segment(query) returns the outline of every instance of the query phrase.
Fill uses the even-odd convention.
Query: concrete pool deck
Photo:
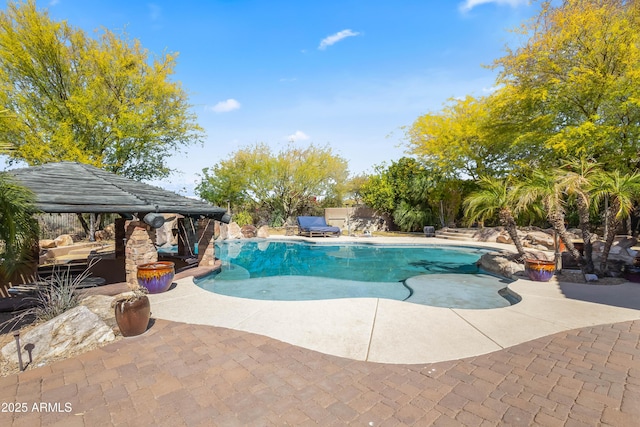
[[[176,281],[176,286],[167,292],[150,296],[153,317],[178,322],[222,327],[259,334],[302,347],[328,354],[363,361],[400,364],[428,363],[465,358],[489,353],[552,334],[578,328],[640,319],[640,284],[629,282],[611,286],[519,280],[508,285],[510,289],[522,297],[522,301],[510,307],[478,310],[434,307],[390,300],[370,298],[311,301],[264,301],[228,297],[203,290],[195,285],[191,276]],[[506,245],[419,238],[368,238],[354,239],[342,237],[337,239],[320,239],[324,243],[344,242],[454,245],[497,248],[510,247]]]
[[[545,330],[530,330],[540,321],[567,330],[593,314],[592,323],[607,323],[557,333],[486,354],[457,360],[422,364],[372,363],[333,356],[291,345],[277,339],[238,330],[162,320],[161,315],[168,315],[179,305],[184,316],[198,320],[198,310],[213,314],[215,308],[233,317],[226,323],[251,323],[253,317],[268,320],[262,329],[290,328],[299,332],[305,328],[295,324],[279,325],[278,321],[310,323],[300,308],[293,313],[277,313],[277,307],[267,308],[225,299],[212,300],[196,290],[190,279],[180,279],[177,286],[165,294],[152,296],[153,325],[141,336],[127,338],[64,360],[0,378],[0,399],[6,406],[0,413],[0,425],[23,426],[101,426],[105,425],[210,426],[344,426],[426,425],[441,426],[637,426],[640,415],[640,320],[614,323],[638,303],[639,285],[601,286],[561,284],[550,286],[523,281],[524,290],[538,289],[529,296],[529,304],[539,307],[533,319],[526,310],[478,320],[468,313],[464,316],[485,334],[507,342],[525,340],[517,334],[546,334]],[[406,302],[394,311],[384,304],[371,317],[383,312],[400,317],[411,329],[432,330],[431,348],[461,340],[457,330],[437,322],[426,312],[405,311]],[[600,311],[596,300],[612,306],[619,303],[628,310]],[[388,332],[378,327],[389,320],[380,318],[371,326],[377,338]],[[311,314],[326,326],[331,313],[319,313],[320,305]],[[559,322],[546,318],[560,309],[567,313]],[[317,328],[302,342],[331,332]],[[486,323],[502,332],[495,336]],[[248,316],[252,308],[263,311]],[[509,329],[516,338],[503,335]],[[600,288],[618,288],[613,293]],[[451,337],[441,343],[441,335]]]

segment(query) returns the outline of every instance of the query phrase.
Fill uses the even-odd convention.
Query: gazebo
[[[137,266],[144,263],[157,261],[157,252],[154,244],[155,238],[155,228],[164,221],[158,221],[160,217],[152,214],[169,213],[198,219],[197,239],[198,243],[198,266],[213,266],[215,262],[214,235],[214,221],[229,222],[231,218],[224,209],[202,201],[182,196],[160,188],[114,174],[90,165],[74,162],[58,162],[8,171],[18,182],[32,190],[36,197],[36,207],[43,213],[115,213],[121,216],[116,222],[115,238],[116,258],[125,257],[126,282],[134,285],[136,278]]]

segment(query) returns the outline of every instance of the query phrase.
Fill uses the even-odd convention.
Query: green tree
[[[171,82],[177,55],[167,54],[154,58],[138,43],[105,29],[93,39],[82,31],[72,27],[66,21],[54,22],[45,11],[38,11],[34,0],[19,3],[10,2],[0,15],[0,110],[8,110],[10,117],[0,117],[0,143],[12,145],[11,158],[23,160],[32,165],[64,160],[88,163],[134,179],[163,178],[171,172],[165,160],[182,147],[202,140],[203,131],[196,123],[185,93],[178,82]]]
[[[622,220],[628,217],[640,192],[640,173],[632,173],[622,174],[618,170],[600,175],[598,180],[595,185],[594,198],[599,202],[606,198],[608,199],[608,207],[605,213],[605,217],[607,222],[607,234],[605,237],[605,243],[600,264],[600,270],[603,274],[606,271],[608,256],[618,228],[621,224]]]
[[[466,219],[470,222],[483,221],[496,215],[497,213],[501,225],[504,226],[516,247],[520,259],[524,259],[526,255],[523,245],[517,233],[517,226],[515,215],[519,210],[521,205],[518,204],[519,192],[518,186],[513,184],[507,179],[500,179],[489,177],[480,177],[478,181],[479,189],[471,193],[464,201],[464,210]]]
[[[504,100],[496,95],[479,98],[468,96],[464,99],[452,99],[440,112],[426,114],[418,118],[406,132],[410,151],[432,168],[447,176],[456,176],[467,175],[475,180],[480,176],[504,176],[513,162],[510,145],[514,137],[512,133],[515,129],[510,129],[501,118],[502,111],[509,111],[503,104]]]
[[[295,216],[308,212],[323,200],[332,200],[336,203],[340,203],[342,199],[343,186],[348,176],[347,161],[332,152],[331,147],[317,147],[312,144],[304,148],[290,144],[282,151],[274,154],[266,144],[258,144],[238,150],[227,159],[210,168],[203,169],[201,182],[196,186],[196,191],[201,197],[214,203],[229,200],[245,209],[249,206],[265,208],[268,212],[271,220],[278,217],[284,220],[291,220]]]
[[[537,151],[541,142],[545,149],[553,151],[555,159],[584,156],[595,159],[606,169],[620,169],[624,172],[636,169],[640,164],[637,154],[640,150],[640,37],[640,6],[637,0],[565,0],[561,2],[542,2],[539,16],[520,29],[526,41],[520,48],[507,51],[507,55],[495,61],[495,67],[502,69],[497,83],[510,93],[510,108],[520,113],[511,115],[523,129],[517,141]]]
[[[384,172],[380,170],[378,174],[370,175],[366,181],[362,184],[361,188],[362,200],[366,205],[379,212],[385,214],[392,214],[395,204],[394,189]]]
[[[583,248],[584,266],[585,273],[594,273],[595,267],[593,261],[593,248],[592,241],[593,235],[592,231],[591,216],[595,186],[596,182],[601,175],[602,171],[597,163],[582,156],[581,158],[568,161],[563,166],[558,169],[557,174],[559,178],[559,184],[569,198],[573,198],[576,204],[580,227],[584,244]]]
[[[362,193],[364,187],[368,181],[368,176],[364,174],[358,174],[360,175],[353,176],[348,179],[344,187],[345,195],[352,205],[359,205],[363,202],[362,197]]]
[[[576,260],[583,264],[583,260],[581,254],[575,247],[565,225],[565,194],[559,180],[555,170],[551,171],[535,170],[528,176],[524,180],[520,185],[518,198],[519,210],[524,210],[539,202],[541,203],[547,220],[563,242],[567,249]]]
[[[257,144],[257,145],[238,149],[227,159],[222,161],[211,167],[202,169],[201,181],[196,187],[197,194],[202,198],[216,205],[225,206],[229,204],[234,209],[250,209],[252,203],[257,203],[268,199],[271,190],[270,186],[275,172],[275,161],[274,156],[267,144]]]
[[[396,225],[403,231],[414,231],[421,230],[423,226],[433,222],[434,215],[429,202],[428,190],[433,184],[429,178],[425,169],[422,164],[413,158],[403,157],[386,168],[382,165],[377,167],[377,174],[371,175],[362,187],[362,198],[365,204],[379,212],[392,216]]]
[[[23,271],[33,259],[31,258],[33,246],[37,243],[38,225],[33,216],[35,209],[34,205],[35,197],[28,189],[15,182],[6,172],[1,172],[0,177],[0,239],[1,243],[0,256],[0,282],[6,283],[14,278],[16,274]]]

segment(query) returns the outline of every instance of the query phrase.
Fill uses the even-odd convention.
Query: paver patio
[[[27,403],[26,413],[0,412],[0,425],[27,426],[49,425],[72,426],[131,425],[217,425],[224,426],[247,425],[448,425],[579,426],[586,425],[635,426],[640,418],[640,320],[590,327],[559,333],[484,355],[460,360],[417,365],[394,365],[357,361],[319,353],[255,334],[223,328],[157,320],[151,329],[141,336],[125,339],[74,358],[0,379],[0,400],[5,412],[9,403]],[[49,404],[49,411],[39,412],[32,405]]]
[[[293,305],[274,302],[268,306],[251,300],[235,301],[198,290],[191,279],[181,278],[174,289],[165,294],[153,295],[152,310],[158,318],[144,335],[127,338],[73,358],[0,379],[0,426],[86,426],[135,425],[200,426],[333,425],[393,426],[397,425],[476,426],[638,426],[640,417],[640,299],[636,284],[602,287],[563,283],[543,285],[520,281],[509,285],[523,296],[523,301],[509,308],[494,310],[445,310],[447,322],[438,322],[440,310],[403,303],[368,300]],[[375,303],[373,311],[361,311],[373,320],[365,329],[366,340],[357,340],[353,331],[359,306]],[[489,347],[461,338],[461,332],[470,328],[493,344]],[[341,318],[350,331],[336,330],[336,318],[318,323],[319,313],[328,318],[348,305]],[[379,361],[421,360],[434,363],[389,364],[372,362],[372,354]],[[328,354],[351,354],[351,348],[364,348],[366,356],[360,359]],[[385,333],[387,345],[376,349]],[[464,322],[451,323],[451,313]],[[456,341],[460,349],[447,344]]]

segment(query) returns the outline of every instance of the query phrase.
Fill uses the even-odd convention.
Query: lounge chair
[[[326,237],[329,236],[340,236],[341,230],[339,227],[329,226],[326,222],[324,217],[314,216],[297,216],[298,228],[298,235],[311,237],[318,236]]]

